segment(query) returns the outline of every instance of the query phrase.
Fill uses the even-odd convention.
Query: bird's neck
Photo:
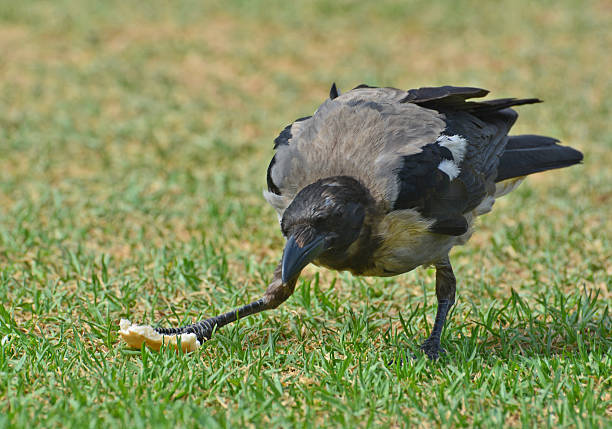
[[[314,262],[317,265],[333,269],[339,271],[349,271],[356,275],[364,274],[370,271],[373,267],[373,254],[381,246],[381,240],[375,233],[372,228],[376,214],[375,210],[371,208],[366,215],[365,219],[358,238],[345,249],[325,252],[318,257]]]

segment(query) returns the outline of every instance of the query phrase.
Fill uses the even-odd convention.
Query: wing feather
[[[284,210],[279,201],[289,203],[300,189],[321,178],[342,175],[352,176],[364,184],[376,200],[389,210],[409,208],[417,209],[423,216],[434,220],[440,233],[456,234],[464,229],[465,221],[463,215],[476,207],[495,190],[495,181],[500,158],[508,141],[507,133],[518,116],[510,106],[540,102],[536,99],[518,99],[510,98],[476,102],[467,100],[486,96],[489,92],[479,88],[446,86],[435,88],[422,88],[405,91],[393,88],[379,88],[362,85],[342,94],[333,85],[329,97],[313,115],[301,118],[286,127],[275,140],[276,153],[269,166],[267,175],[268,191],[282,199],[270,195],[279,214]],[[459,147],[444,143],[443,138],[464,146]]]

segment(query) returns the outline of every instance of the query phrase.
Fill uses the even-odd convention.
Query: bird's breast
[[[356,275],[388,277],[408,272],[422,265],[434,263],[447,255],[452,246],[459,243],[460,237],[430,233],[429,228],[434,221],[423,218],[416,210],[407,209],[394,211],[372,219],[367,220],[370,230],[353,243],[346,252],[339,254],[324,254],[315,261],[317,265],[340,271],[349,271]]]
[[[373,261],[372,268],[366,275],[385,276],[391,276],[411,271],[419,266],[430,264],[446,256],[451,248],[457,242],[457,237],[431,233],[429,229],[434,221],[422,217],[415,209],[391,211],[379,223],[377,233],[381,243],[372,256]]]

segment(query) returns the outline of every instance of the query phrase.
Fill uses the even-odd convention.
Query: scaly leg
[[[195,333],[200,344],[211,337],[214,329],[222,327],[239,319],[266,310],[275,308],[291,296],[294,290],[297,280],[297,276],[284,285],[281,279],[281,265],[279,264],[275,270],[273,280],[268,287],[263,297],[246,305],[225,313],[194,324],[185,326],[178,328],[154,328],[158,333],[168,335],[179,335],[185,333]]]
[[[439,353],[443,353],[446,351],[440,347],[440,340],[444,324],[448,313],[455,301],[456,281],[448,256],[435,264],[436,270],[436,293],[438,305],[436,316],[432,331],[429,337],[420,347],[430,359],[434,360],[438,358]]]

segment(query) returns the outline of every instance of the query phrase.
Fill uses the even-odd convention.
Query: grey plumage
[[[579,163],[582,159],[581,152],[557,144],[557,140],[547,137],[528,135],[509,137],[508,133],[519,115],[510,107],[540,102],[536,99],[519,99],[509,98],[477,102],[468,100],[484,96],[489,92],[480,88],[456,87],[423,88],[404,91],[393,88],[378,88],[362,85],[341,95],[334,83],[328,98],[313,115],[301,118],[286,127],[275,140],[275,154],[268,168],[266,199],[276,210],[287,244],[273,282],[262,299],[239,309],[189,327],[159,331],[165,333],[194,332],[203,337],[209,337],[213,329],[244,315],[275,307],[290,296],[302,268],[310,262],[337,270],[348,270],[358,275],[393,276],[423,265],[434,265],[437,271],[436,290],[438,310],[432,334],[421,347],[432,358],[439,356],[441,331],[448,312],[455,300],[455,280],[448,254],[453,246],[464,243],[471,237],[474,220],[491,209],[495,199],[511,191],[529,174]]]

